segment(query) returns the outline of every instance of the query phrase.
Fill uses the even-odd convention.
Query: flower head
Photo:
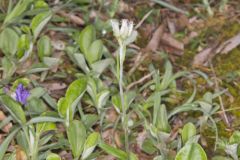
[[[27,101],[27,97],[28,98],[30,94],[29,91],[24,88],[23,84],[19,84],[17,87],[16,91],[15,92],[16,97],[15,95],[16,101],[17,101],[24,105],[25,105]]]
[[[119,38],[122,42],[123,41],[130,37],[133,31],[133,22],[126,19],[123,19],[121,22],[121,28],[119,22],[120,21],[115,20],[111,20],[111,24],[113,29],[114,36],[119,40]]]
[[[113,33],[115,37],[119,37],[120,35],[119,22],[119,21],[113,19],[110,21],[113,29]]]

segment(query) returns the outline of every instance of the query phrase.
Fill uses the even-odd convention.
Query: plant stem
[[[122,124],[124,129],[125,139],[125,149],[127,152],[129,148],[128,137],[128,125],[127,121],[128,122],[127,118],[126,109],[124,102],[124,98],[123,85],[122,87],[123,83],[123,65],[125,53],[125,47],[124,45],[120,43],[120,54],[119,59],[120,63],[118,64],[120,64],[119,68],[120,66],[119,77],[119,86],[121,102],[122,112]]]
[[[28,146],[30,147],[30,141],[27,128],[24,124],[22,127],[24,135],[25,135],[27,142]],[[27,155],[28,159],[30,159],[30,155],[28,153]],[[30,149],[29,147],[30,150],[29,150],[31,154],[31,147]]]
[[[37,133],[36,134],[34,145],[32,157],[31,159],[33,160],[37,160],[38,158],[38,144],[40,135]]]

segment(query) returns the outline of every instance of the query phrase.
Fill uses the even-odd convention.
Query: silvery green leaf
[[[206,92],[203,96],[203,100],[210,104],[212,104],[213,96],[214,95],[210,92]]]
[[[240,131],[234,131],[230,138],[229,139],[229,143],[232,144],[240,144]]]
[[[0,100],[1,104],[3,104],[4,107],[9,111],[12,116],[18,123],[22,125],[26,123],[26,119],[25,112],[23,110],[22,106],[11,97],[5,94],[5,95],[0,96]]]
[[[37,88],[32,88],[34,89],[30,90],[30,97],[29,95],[28,100],[32,99],[33,98],[39,98],[43,96],[46,92],[46,90],[44,88],[40,87],[35,87]]]
[[[200,135],[196,135],[191,137],[190,137],[186,143],[186,145],[189,144],[193,143],[197,143],[199,141]]]
[[[199,110],[199,108],[197,104],[193,103],[188,103],[190,104],[184,104],[174,108],[170,113],[169,112],[168,118],[170,118],[174,115],[182,112],[190,111],[194,111]]]
[[[77,159],[79,158],[83,150],[84,144],[86,140],[86,130],[82,122],[77,120],[73,120],[70,124],[68,128],[67,129],[67,133],[68,141],[69,141],[73,156]]]
[[[28,99],[28,102],[26,106],[25,107],[27,110],[28,111],[32,113],[35,113],[40,114],[46,111],[47,111],[47,107],[45,103],[44,104],[43,100],[35,97],[34,98]]]
[[[97,97],[97,92],[98,88],[95,80],[93,79],[95,78],[88,78],[88,82],[87,89],[88,94],[89,94],[94,102],[94,104],[97,100],[96,97],[97,99],[96,95]]]
[[[2,61],[3,73],[3,77],[4,79],[10,77],[15,73],[16,69],[16,64],[8,58],[7,57],[3,57],[1,63]]]
[[[46,160],[61,160],[61,157],[58,155],[54,153],[50,153],[47,157]]]
[[[88,0],[71,0],[75,3],[80,4],[86,4],[92,2]]]
[[[153,118],[152,122],[155,127],[159,126],[158,125],[157,122],[158,124],[157,119],[159,122],[158,117],[159,119],[160,108],[161,100],[161,96],[160,92],[155,92],[153,95]],[[157,82],[155,82],[156,84],[157,86]]]
[[[113,95],[111,101],[112,99],[112,103],[116,111],[120,114],[122,109],[121,106],[121,102],[120,97],[117,93],[117,95]]]
[[[36,63],[38,64],[33,64],[31,68],[27,71],[27,74],[30,74],[37,73],[49,70],[49,67],[46,65],[42,63]]]
[[[78,43],[83,54],[86,56],[86,55],[88,52],[88,50],[94,40],[95,40],[96,36],[95,29],[92,25],[89,25],[83,29],[80,34]]]
[[[85,56],[89,64],[91,64],[101,59],[102,55],[103,48],[103,44],[101,40],[95,40],[89,47],[87,53],[86,52]]]
[[[52,54],[52,50],[51,41],[49,37],[47,36],[42,36],[38,41],[37,43],[38,55],[41,61],[42,60],[43,60],[44,57],[47,57],[51,55]]]
[[[109,14],[111,18],[113,18],[115,14],[118,10],[119,4],[119,0],[114,0],[111,5],[108,11]]]
[[[79,67],[86,73],[90,72],[89,71],[89,69],[85,60],[85,58],[83,54],[79,53],[74,53],[76,54],[73,54],[74,59],[74,63],[75,61],[78,66]]]
[[[20,58],[19,62],[23,62],[24,61],[29,57],[32,52],[33,48],[33,44],[34,43],[30,42],[29,47],[24,53],[23,57],[21,57],[21,60]]]
[[[158,131],[156,127],[151,124],[150,125],[146,125],[147,128],[150,132],[153,137],[158,138]]]
[[[129,91],[125,94],[124,99],[125,103],[124,101],[126,107],[128,108],[132,103],[136,97],[136,95],[137,95],[135,91]]]
[[[22,148],[27,154],[29,151],[29,146],[27,141],[27,137],[22,130],[18,132],[16,136],[17,144],[22,147]]]
[[[80,99],[85,92],[87,85],[87,78],[83,77],[81,77],[70,84],[66,92],[65,97],[60,98],[60,99],[58,102],[58,111],[61,116],[65,118],[70,118],[70,120],[72,120],[74,115],[73,114],[75,110],[75,108]]]
[[[52,116],[41,116],[35,117],[30,120],[25,124],[28,125],[29,125],[37,123],[48,122],[55,122],[53,123],[59,122],[63,123],[65,121],[61,118],[56,117],[56,115]]]
[[[21,15],[27,8],[32,1],[33,3],[33,0],[20,0],[11,12],[8,14],[7,15],[4,21],[4,24],[8,24],[12,22],[13,22],[13,20]]]
[[[175,160],[207,160],[207,156],[205,152],[201,146],[197,143],[192,143],[190,144],[186,144],[177,154],[175,158]]]
[[[9,134],[4,140],[1,144],[0,147],[0,159],[3,159],[4,156],[6,151],[7,151],[9,145],[13,138],[17,133],[19,130],[19,128],[16,128],[10,133]]]
[[[48,67],[52,67],[56,65],[60,62],[60,59],[59,58],[49,57],[43,57],[43,63],[47,65]]]
[[[112,155],[120,160],[127,160],[128,158],[128,154],[125,152],[121,150],[111,146],[105,143],[100,143],[99,146],[101,148],[106,152],[111,155]]]
[[[52,122],[40,122],[42,123],[38,123],[36,126],[36,130],[38,130],[36,132],[40,134],[41,134],[48,131],[55,130],[56,130],[56,124]]]
[[[100,137],[99,133],[95,132],[92,133],[88,136],[86,141],[84,145],[84,149],[82,155],[82,159],[85,159],[92,153],[99,141]]]
[[[14,55],[16,54],[18,45],[19,37],[15,30],[14,30],[10,28],[4,28],[0,34],[0,48],[5,55],[9,56]]]
[[[96,62],[91,65],[91,67],[93,70],[93,72],[97,73],[99,75],[110,65],[114,63],[114,60],[111,58],[106,58],[108,59],[101,60]]]
[[[213,107],[210,113],[210,114],[214,114],[221,108],[219,104],[215,103],[213,103]]]
[[[49,8],[49,6],[47,2],[44,1],[46,0],[39,0],[35,2],[34,5],[35,8],[43,9],[44,8]]]
[[[214,13],[212,9],[208,0],[202,0],[203,3],[210,17],[211,15],[211,18],[214,14]]]
[[[18,44],[17,51],[18,49],[17,53],[17,57],[19,58],[22,58],[27,50],[30,48],[30,39],[28,35],[26,34],[22,34],[19,39]]]
[[[43,146],[49,142],[50,142],[54,135],[52,134],[48,134],[44,136],[39,140],[39,146]]]
[[[46,91],[45,93],[42,97],[45,102],[52,108],[55,110],[57,110],[57,104],[55,99],[50,96]],[[35,87],[39,86],[40,84],[33,80],[32,82]]]
[[[161,90],[165,90],[170,84],[171,82],[172,84],[172,80],[171,80],[173,72],[172,74],[172,72],[173,68],[172,70],[172,63],[171,65],[170,61],[166,61],[165,66],[165,72],[163,76],[163,78],[161,82],[160,87],[159,89]]]
[[[129,160],[138,160],[138,159],[137,155],[131,152],[130,151]]]
[[[151,0],[154,2],[164,7],[169,8],[169,9],[178,13],[185,14],[185,15],[189,15],[190,14],[186,11],[174,6],[174,5],[171,4],[161,0]]]
[[[211,111],[213,106],[212,105],[212,104],[207,103],[203,101],[198,101],[198,102],[200,105],[202,110],[205,114],[209,114]]]
[[[224,89],[224,90],[216,92],[212,95],[212,97],[213,99],[220,96],[225,93],[226,93],[228,89]],[[239,75],[239,74],[238,73],[238,75]]]
[[[168,122],[168,118],[166,109],[165,105],[161,105],[159,109],[158,108],[156,115],[157,113],[157,117],[156,126],[160,131],[167,132],[167,133],[170,132],[171,127],[170,126]]]
[[[226,146],[227,144],[228,146],[228,141],[225,139],[218,139],[217,144],[219,149],[224,150]]]
[[[189,122],[190,123],[185,124],[181,133],[183,143],[185,143],[190,139],[188,138],[192,138],[191,137],[196,135],[196,128],[193,123]]]
[[[158,156],[154,157],[154,159],[152,160],[164,160],[162,156]]]
[[[50,20],[52,16],[52,12],[50,11],[46,11],[48,12],[44,12],[40,13],[33,18],[31,23],[31,27],[34,37],[34,39],[37,39],[38,36],[44,27]]]
[[[30,80],[27,78],[20,78],[16,79],[13,83],[11,88],[12,90],[16,90],[19,84],[23,84],[23,86],[28,86],[30,84]]]
[[[82,116],[82,120],[84,124],[87,128],[88,129],[89,129],[95,124],[97,124],[95,123],[99,120],[99,116],[95,114],[85,114],[83,118]]]
[[[225,152],[229,155],[235,160],[238,160],[237,150],[238,148],[238,144],[232,144],[230,145],[226,145]]]
[[[166,144],[167,142],[169,139],[169,137],[172,135],[169,133],[160,131],[159,133],[158,131],[158,137],[160,137],[161,141],[165,142]]]
[[[141,150],[145,152],[150,155],[154,155],[152,154],[156,153],[157,149],[154,144],[154,142],[150,139],[146,137],[147,138],[143,140],[139,140],[142,141],[142,144],[139,144],[141,148]]]
[[[97,99],[97,107],[100,108],[101,108],[105,105],[110,93],[108,90],[105,90],[103,91],[99,93],[98,92]]]

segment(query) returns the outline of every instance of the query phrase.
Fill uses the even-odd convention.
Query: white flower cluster
[[[121,23],[121,27],[118,20],[111,20],[111,24],[113,29],[114,36],[118,39],[121,39],[119,40],[123,41],[127,39],[132,35],[133,29],[133,22],[126,19],[123,19]]]

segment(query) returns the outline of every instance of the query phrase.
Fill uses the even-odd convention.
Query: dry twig
[[[221,111],[220,115],[221,117],[225,123],[230,129],[231,125],[227,116],[226,113],[225,109],[221,96],[218,96],[221,108],[222,113]],[[218,92],[220,91],[219,86],[217,79],[217,77],[215,71],[211,62],[209,62],[213,75],[214,80],[215,84],[216,91]]]
[[[150,78],[153,74],[153,72],[150,73],[144,76],[140,79],[134,82],[133,82],[127,86],[126,90],[128,91],[129,90],[134,86],[138,84],[140,84],[144,82],[146,80]]]

